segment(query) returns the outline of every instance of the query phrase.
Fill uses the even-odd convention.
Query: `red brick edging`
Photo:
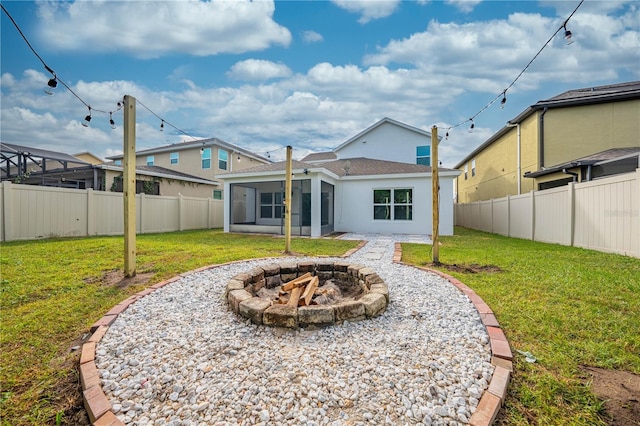
[[[109,327],[121,313],[138,300],[158,289],[189,275],[217,267],[247,261],[241,260],[202,267],[155,284],[129,297],[115,306],[91,326],[91,337],[82,345],[79,370],[85,408],[93,426],[125,426],[111,411],[112,407],[101,387],[99,375],[95,361],[96,346],[106,333]],[[478,405],[469,422],[471,426],[488,426],[493,423],[505,399],[510,375],[513,370],[512,361],[513,357],[507,340],[492,310],[474,291],[455,278],[439,271],[421,267],[415,267],[442,276],[468,296],[478,311],[489,335],[492,354],[492,364],[496,366],[488,388],[483,394]],[[396,243],[392,262],[406,265],[401,260],[402,252],[400,243]],[[346,252],[342,257],[348,257],[366,245],[366,241],[362,241],[357,247]]]
[[[395,249],[392,262],[412,267],[436,274],[450,282],[469,298],[477,310],[489,336],[492,355],[491,363],[495,366],[494,372],[488,388],[483,394],[475,411],[469,420],[469,424],[473,426],[487,426],[492,425],[506,397],[510,376],[513,371],[513,356],[507,339],[491,308],[470,288],[454,277],[437,270],[406,264],[401,261],[402,255],[401,243],[395,243]]]
[[[93,426],[124,426],[124,423],[119,420],[111,410],[111,405],[102,389],[95,359],[96,346],[106,333],[110,325],[116,320],[117,316],[138,300],[158,289],[189,275],[222,266],[245,262],[247,260],[241,260],[206,266],[184,273],[170,279],[155,284],[133,295],[116,305],[90,327],[91,337],[82,345],[79,370],[83,394],[84,405]],[[366,245],[367,241],[361,241],[358,246],[348,251],[340,257],[345,258],[356,252]],[[254,260],[262,260],[271,258],[251,259]]]

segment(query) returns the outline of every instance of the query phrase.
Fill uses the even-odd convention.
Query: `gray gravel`
[[[187,276],[141,299],[119,315],[97,347],[96,360],[105,393],[119,419],[130,425],[452,425],[467,423],[491,377],[489,338],[477,312],[468,298],[440,276],[392,263],[393,245],[401,236],[348,235],[344,238],[370,240],[366,246],[348,259],[374,268],[390,287],[390,303],[385,313],[375,319],[310,330],[283,330],[253,325],[228,310],[223,295],[226,283],[233,275],[275,260],[250,261],[219,267]],[[420,237],[410,237],[411,242],[423,242]]]

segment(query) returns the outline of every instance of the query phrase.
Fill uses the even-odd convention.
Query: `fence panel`
[[[522,195],[511,196],[510,201],[509,224],[510,234],[509,236],[518,238],[529,239],[533,238],[532,232],[533,226],[533,197],[529,194],[520,194]]]
[[[491,219],[494,228],[489,231],[512,237],[575,246],[602,251],[640,257],[640,168],[633,173],[623,174],[588,182],[570,184],[564,187],[534,192],[492,200]],[[485,201],[455,205],[455,225],[487,231],[485,219],[488,210]],[[508,226],[501,225],[508,221]]]
[[[565,245],[571,245],[571,209],[569,193],[567,187],[561,187],[533,193],[535,199],[534,206],[534,218],[535,240],[550,243],[559,243]]]
[[[576,187],[575,198],[575,229],[574,244],[580,247],[631,255],[640,253],[640,199],[639,170],[636,174],[624,175],[614,178],[592,181]]]
[[[122,193],[47,187],[15,184],[5,181],[0,186],[0,236],[2,241],[22,240],[53,237],[76,236],[118,235],[124,234],[124,209]],[[204,198],[152,196],[139,194],[136,197],[136,228],[138,233],[167,232],[189,229],[203,229],[223,227],[223,201]]]

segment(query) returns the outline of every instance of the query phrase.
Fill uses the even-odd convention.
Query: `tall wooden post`
[[[292,147],[287,145],[286,152],[286,165],[285,188],[285,198],[284,202],[285,210],[285,253],[290,254],[291,252],[291,217],[292,195]]]
[[[432,262],[436,265],[440,264],[439,259],[439,182],[438,167],[439,163],[438,156],[438,140],[437,127],[433,126],[431,130],[431,157],[432,179],[432,258]]]
[[[136,276],[136,207],[135,203],[136,191],[136,168],[135,141],[136,137],[135,133],[136,119],[136,98],[125,94],[124,101],[124,133],[123,178],[124,218],[124,273],[127,278]]]

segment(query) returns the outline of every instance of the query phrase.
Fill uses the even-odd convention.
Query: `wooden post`
[[[431,157],[432,179],[432,259],[433,264],[438,265],[440,264],[439,257],[439,194],[438,155],[438,140],[437,127],[433,126],[431,130]]]
[[[136,207],[135,203],[136,191],[136,175],[135,171],[136,167],[135,142],[136,137],[135,133],[136,119],[136,99],[126,94],[124,100],[124,143],[123,166],[123,187],[124,209],[124,275],[129,278],[136,276]]]
[[[291,222],[292,188],[292,147],[287,145],[286,156],[285,197],[284,203],[285,213],[285,254],[291,254]]]

